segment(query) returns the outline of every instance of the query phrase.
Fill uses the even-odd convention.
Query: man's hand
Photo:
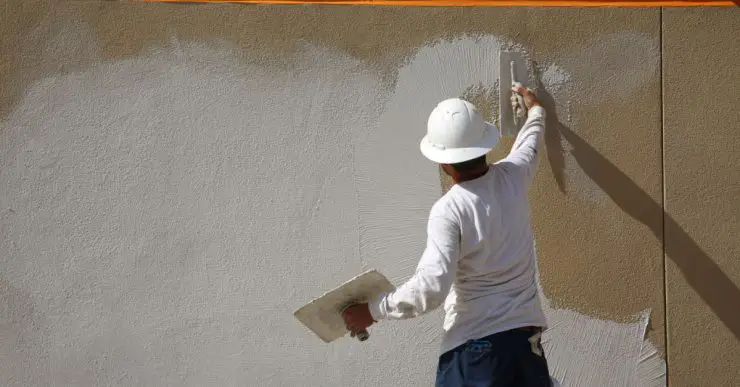
[[[344,310],[343,316],[347,329],[351,332],[351,336],[354,337],[361,331],[372,325],[374,322],[367,303],[358,304],[352,305]]]
[[[517,82],[512,85],[511,91],[520,94],[523,98],[524,102],[527,109],[528,110],[536,106],[541,106],[540,102],[535,93],[524,87],[519,83]]]

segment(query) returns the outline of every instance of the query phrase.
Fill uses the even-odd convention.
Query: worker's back
[[[427,225],[427,242],[414,275],[392,291],[378,295],[366,304],[354,305],[344,311],[345,325],[356,335],[376,321],[406,319],[419,316],[443,305],[446,313],[443,338],[435,383],[439,387],[456,387],[466,385],[513,385],[525,387],[551,387],[549,372],[540,338],[546,321],[538,295],[535,257],[527,192],[536,171],[545,124],[545,113],[534,93],[515,83],[512,88],[527,109],[527,119],[514,140],[511,150],[505,159],[486,168],[485,155],[498,143],[499,131],[494,124],[485,122],[474,105],[458,98],[448,99],[438,104],[429,116],[426,134],[420,143],[421,154],[439,165],[456,183],[431,209]]]
[[[455,281],[445,303],[445,336],[441,349],[443,353],[470,340],[515,328],[527,326],[545,326],[546,322],[541,307],[536,284],[536,265],[527,192],[527,179],[519,166],[506,159],[492,165],[486,174],[476,179],[455,185],[436,203],[433,212],[440,210],[449,216],[456,217],[455,222],[460,225],[461,233],[460,257],[457,266]]]

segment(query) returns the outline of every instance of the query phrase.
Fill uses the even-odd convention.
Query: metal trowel
[[[499,83],[500,93],[499,110],[501,132],[502,136],[516,136],[526,120],[527,111],[522,96],[517,93],[512,93],[511,88],[514,83],[519,83],[525,87],[529,87],[529,78],[526,63],[521,53],[510,51],[500,51],[499,63],[500,69],[499,73],[500,79]]]
[[[357,276],[308,303],[294,312],[295,317],[315,334],[325,342],[330,342],[344,336],[349,332],[346,327],[342,313],[348,307],[357,303],[367,302],[383,293],[392,292],[395,288],[388,279],[376,270],[369,270]],[[370,334],[366,331],[358,333],[356,337],[361,341],[367,340]]]

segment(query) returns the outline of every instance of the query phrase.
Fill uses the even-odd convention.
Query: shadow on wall
[[[658,239],[668,236],[672,242],[664,244],[664,253],[679,267],[688,283],[734,335],[740,340],[740,310],[737,306],[737,300],[740,300],[740,291],[714,262],[664,209],[624,173],[579,136],[558,120],[553,97],[541,87],[538,94],[548,113],[545,140],[548,160],[560,190],[565,193],[564,170],[564,150],[561,145],[561,136],[565,138],[572,148],[570,152],[582,170],[624,211],[633,218],[647,226]]]

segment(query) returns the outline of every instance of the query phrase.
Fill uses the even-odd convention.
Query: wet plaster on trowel
[[[545,295],[540,285],[540,292],[550,325],[544,336],[544,342],[554,379],[564,386],[622,385],[659,386],[665,383],[665,364],[655,347],[645,338],[650,317],[650,310],[644,310],[635,315],[623,316],[620,322],[596,318],[571,310],[555,306]],[[440,42],[420,49],[410,62],[400,69],[395,92],[391,100],[391,111],[386,110],[383,117],[390,116],[389,122],[399,122],[398,126],[409,127],[415,120],[418,126],[423,126],[428,112],[438,101],[451,96],[459,96],[478,103],[490,103],[497,98],[491,98],[492,90],[497,90],[497,55],[489,55],[507,46],[502,40],[490,36],[477,39],[460,39]],[[541,79],[543,87],[558,93],[559,97],[568,98],[568,83],[571,76],[555,63],[546,68]],[[511,146],[511,139],[504,139],[499,147],[489,157],[493,159],[503,156],[504,150]],[[387,188],[382,186],[384,195],[398,190],[395,182],[389,182]],[[495,122],[494,109],[483,111],[485,118]],[[443,192],[449,187],[449,179],[442,179]],[[415,263],[416,255],[410,259]]]

